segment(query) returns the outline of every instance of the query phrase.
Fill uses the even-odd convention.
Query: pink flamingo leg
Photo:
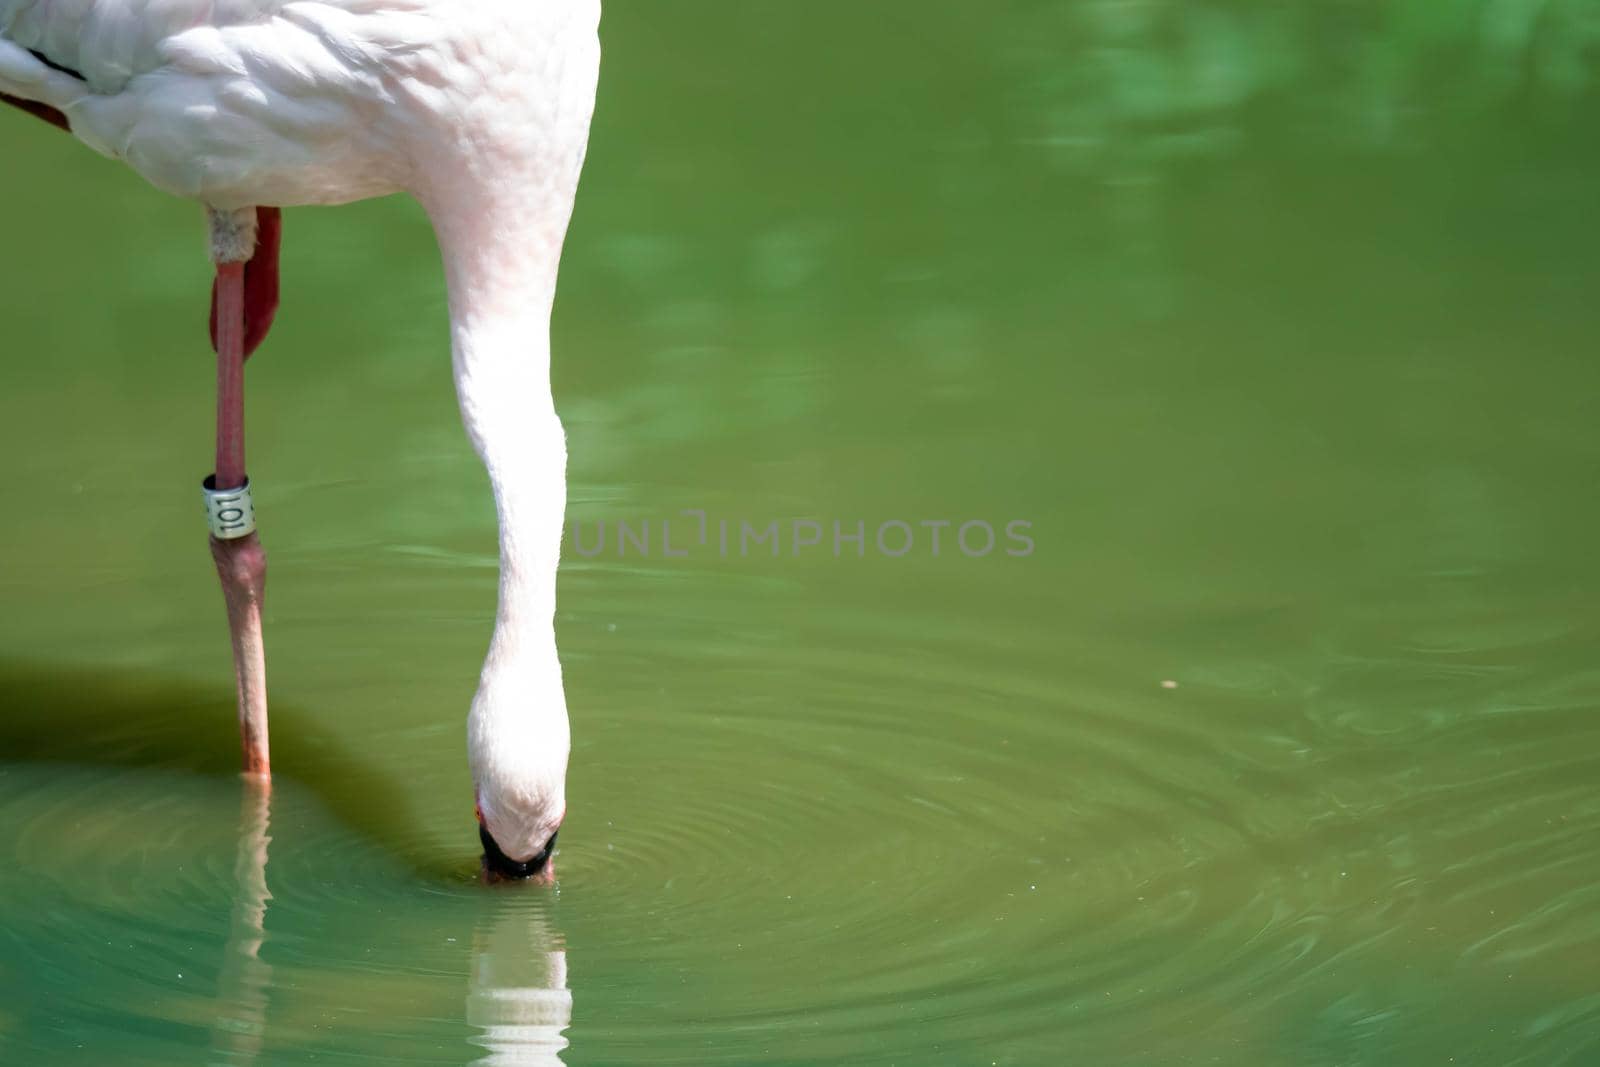
[[[212,536],[209,543],[223,591],[230,628],[235,671],[244,774],[266,779],[270,773],[264,651],[261,617],[267,559],[256,532],[243,537],[224,541]],[[217,489],[237,488],[245,484],[243,385],[245,324],[244,319],[244,262],[226,262],[217,264],[216,291],[218,373],[218,404],[215,483]]]

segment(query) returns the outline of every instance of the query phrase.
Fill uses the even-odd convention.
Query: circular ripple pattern
[[[672,628],[618,611],[598,617],[616,710],[589,708],[592,759],[576,764],[578,791],[606,796],[606,824],[575,831],[561,867],[565,890],[586,902],[571,924],[602,941],[619,911],[636,918],[629,953],[695,989],[695,967],[718,945],[718,971],[746,977],[610,1021],[614,1054],[643,1051],[663,1028],[688,1029],[730,1062],[761,1058],[785,1032],[816,1057],[848,1061],[862,1046],[914,1060],[919,1044],[893,1045],[908,1017],[937,1028],[947,1048],[1020,1050],[1016,1063],[1046,1058],[1069,1030],[1085,1048],[1114,1056],[1135,1016],[1153,1063],[1212,1047],[1218,1057],[1271,1020],[1286,1057],[1312,1034],[1335,1045],[1405,1039],[1383,1005],[1408,1002],[1441,1027],[1453,1010],[1429,985],[1451,974],[1485,997],[1497,981],[1482,952],[1503,940],[1531,980],[1557,999],[1594,936],[1575,912],[1594,896],[1575,875],[1600,863],[1600,807],[1578,795],[1595,758],[1563,751],[1559,738],[1578,724],[1576,709],[1557,707],[1520,749],[1516,772],[1485,773],[1474,761],[1430,767],[1405,745],[1413,730],[1331,732],[1324,715],[1330,656],[1300,652],[1253,661],[1214,647],[1211,620],[1166,620],[1165,663],[1148,663],[1148,643],[1088,639],[1070,648],[994,619],[930,620],[853,607],[851,633],[829,618],[787,625],[782,643],[750,632],[697,674],[675,674],[669,686],[644,666],[691,658],[706,636],[679,618]],[[1468,877],[1454,855],[1491,862],[1486,840],[1520,836],[1559,810],[1562,826],[1519,841],[1500,862],[1502,907],[1475,917],[1445,885]],[[1477,750],[1483,726],[1467,717],[1431,725],[1460,758]],[[1551,1018],[1552,1042],[1569,1041],[1596,1021],[1592,1004]],[[1377,985],[1328,1013],[1328,983],[1341,972]],[[1445,914],[1488,938],[1471,951],[1439,921]],[[725,1013],[707,1021],[700,1006],[713,995]]]
[[[1147,643],[1084,635],[1071,645],[993,617],[950,621],[874,609],[728,631],[782,581],[727,582],[725,601],[699,599],[700,617],[669,621],[591,593],[564,622],[570,691],[605,699],[576,705],[570,808],[552,887],[479,885],[457,778],[433,769],[447,727],[408,727],[394,736],[418,775],[303,784],[284,772],[268,800],[232,777],[60,763],[8,764],[0,774],[0,846],[16,860],[0,877],[11,918],[0,929],[0,972],[16,990],[12,1017],[41,1021],[4,1036],[24,1056],[54,1047],[62,1025],[103,1051],[139,1032],[149,1054],[181,1060],[202,1046],[225,1058],[326,1055],[352,1060],[545,1062],[576,1053],[604,1062],[762,1062],[804,1045],[806,1062],[965,1060],[1042,1063],[1067,1039],[1093,1059],[1151,1063],[1220,1056],[1241,1043],[1287,1056],[1311,1042],[1346,1051],[1409,1040],[1394,1005],[1443,1027],[1460,995],[1493,1000],[1531,1028],[1504,1060],[1584,1045],[1600,1007],[1569,982],[1600,939],[1593,922],[1600,819],[1584,701],[1549,680],[1563,637],[1504,648],[1418,643],[1409,660],[1318,648],[1247,659],[1217,646],[1211,620],[1142,620],[1168,634],[1155,664]],[[1466,662],[1519,660],[1493,675],[1505,698],[1380,727],[1343,709],[1430,685],[1459,695]],[[629,578],[665,589],[683,576],[639,571]],[[367,803],[396,817],[349,820]],[[1526,995],[1505,1002],[1508,973]],[[1119,1053],[1133,1026],[1141,1050]]]

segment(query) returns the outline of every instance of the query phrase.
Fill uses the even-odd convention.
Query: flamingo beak
[[[541,850],[527,861],[517,861],[506,856],[479,817],[479,835],[483,850],[483,869],[486,877],[492,881],[508,879],[521,880],[551,875],[550,864],[558,832],[553,832]]]
[[[480,842],[483,848],[482,869],[485,880],[489,882],[508,880],[524,880],[538,878],[542,881],[550,881],[553,877],[553,869],[550,865],[558,831],[552,832],[541,851],[526,861],[513,860],[505,854],[488,830],[481,806],[475,799],[474,813],[479,829]]]

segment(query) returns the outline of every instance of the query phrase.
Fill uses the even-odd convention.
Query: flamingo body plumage
[[[465,430],[490,473],[500,527],[501,574],[494,634],[468,718],[468,748],[480,820],[507,859],[524,862],[543,853],[564,816],[569,726],[553,627],[555,584],[565,497],[565,440],[549,388],[549,322],[559,258],[587,145],[599,66],[599,0],[0,0],[0,96],[64,125],[90,148],[124,162],[159,190],[199,201],[219,216],[263,207],[337,204],[400,192],[416,196],[433,222],[443,258],[451,321],[452,364]],[[270,316],[243,314],[247,348],[259,342]]]

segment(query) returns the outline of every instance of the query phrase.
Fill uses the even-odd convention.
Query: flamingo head
[[[481,690],[469,720],[469,755],[474,781],[477,818],[486,874],[496,878],[549,877],[556,835],[565,815],[565,778],[569,743],[564,701],[555,715],[497,714],[494,702]]]
[[[491,830],[480,801],[476,809],[480,842],[483,849],[483,869],[486,876],[492,880],[541,878],[548,879],[553,876],[552,860],[559,827],[549,830],[541,845],[524,859],[515,859],[504,850]],[[520,838],[524,841],[537,840],[540,834]],[[526,851],[533,846],[525,845],[516,851]]]

